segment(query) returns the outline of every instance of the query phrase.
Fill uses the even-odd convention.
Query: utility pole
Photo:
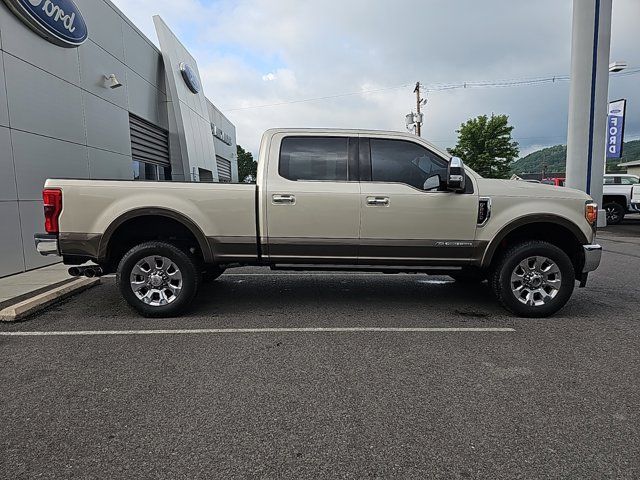
[[[417,120],[416,123],[416,135],[421,137],[421,131],[422,119],[421,110],[422,100],[420,96],[420,86],[421,88],[420,82],[417,82],[414,91],[416,95]]]

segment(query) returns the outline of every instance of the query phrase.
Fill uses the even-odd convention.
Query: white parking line
[[[405,333],[457,332],[461,333],[484,332],[515,332],[514,328],[484,327],[428,327],[422,328],[418,327],[412,328],[388,327],[284,327],[282,328],[258,328],[216,329],[179,329],[157,330],[100,330],[78,331],[35,331],[13,332],[0,332],[0,336],[82,336],[105,335],[161,335],[184,334],[212,334],[235,333],[245,334],[266,333],[322,333],[326,332],[335,333],[378,332],[386,333],[390,332]]]

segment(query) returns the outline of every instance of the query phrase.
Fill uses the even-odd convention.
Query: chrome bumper
[[[60,255],[59,251],[58,240],[57,235],[47,234],[34,234],[34,240],[36,249],[40,254],[44,256],[55,255]]]
[[[583,245],[585,259],[583,268],[582,273],[587,273],[596,270],[600,264],[602,252],[602,247],[597,244],[592,244],[590,245]]]

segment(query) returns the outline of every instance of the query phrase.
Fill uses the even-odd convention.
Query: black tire
[[[452,278],[458,283],[467,285],[472,284],[478,284],[482,282],[487,279],[486,274],[480,270],[463,268],[462,270],[456,272],[452,272],[447,274]]]
[[[607,225],[615,225],[619,224],[623,221],[625,214],[625,208],[620,204],[616,202],[607,202],[603,207],[606,213],[606,219]]]
[[[129,250],[120,261],[116,275],[116,283],[123,297],[131,307],[143,316],[156,318],[177,316],[185,310],[191,303],[197,292],[200,282],[200,273],[197,267],[198,262],[194,257],[170,243],[159,241],[150,241],[138,245]],[[146,257],[163,257],[174,263],[173,270],[175,276],[175,266],[181,277],[179,284],[171,285],[175,288],[180,287],[179,291],[169,303],[156,305],[147,304],[134,293],[131,278],[134,267]],[[170,289],[165,289],[165,296],[170,293]],[[152,269],[158,269],[157,265],[148,267]],[[162,302],[162,298],[158,296],[157,302]],[[151,301],[152,297],[147,300]]]
[[[567,254],[555,245],[542,241],[528,241],[513,246],[506,251],[497,261],[490,278],[490,285],[499,302],[508,310],[519,316],[526,317],[548,317],[560,310],[567,302],[571,296],[575,285],[575,272],[573,264]],[[523,303],[512,290],[511,277],[519,264],[528,258],[536,256],[545,257],[555,263],[559,270],[560,276],[560,283],[554,297],[546,299],[542,305],[531,305]],[[528,292],[527,287],[520,292]],[[537,301],[543,300],[539,297]]]
[[[220,277],[225,271],[225,269],[217,266],[207,266],[204,271],[202,275],[202,283],[209,283],[214,281]]]

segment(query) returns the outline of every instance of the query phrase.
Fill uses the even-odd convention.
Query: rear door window
[[[305,136],[303,137],[287,137],[282,140],[280,152],[279,169],[279,174],[286,179],[297,181],[348,181],[348,137],[319,137]]]

